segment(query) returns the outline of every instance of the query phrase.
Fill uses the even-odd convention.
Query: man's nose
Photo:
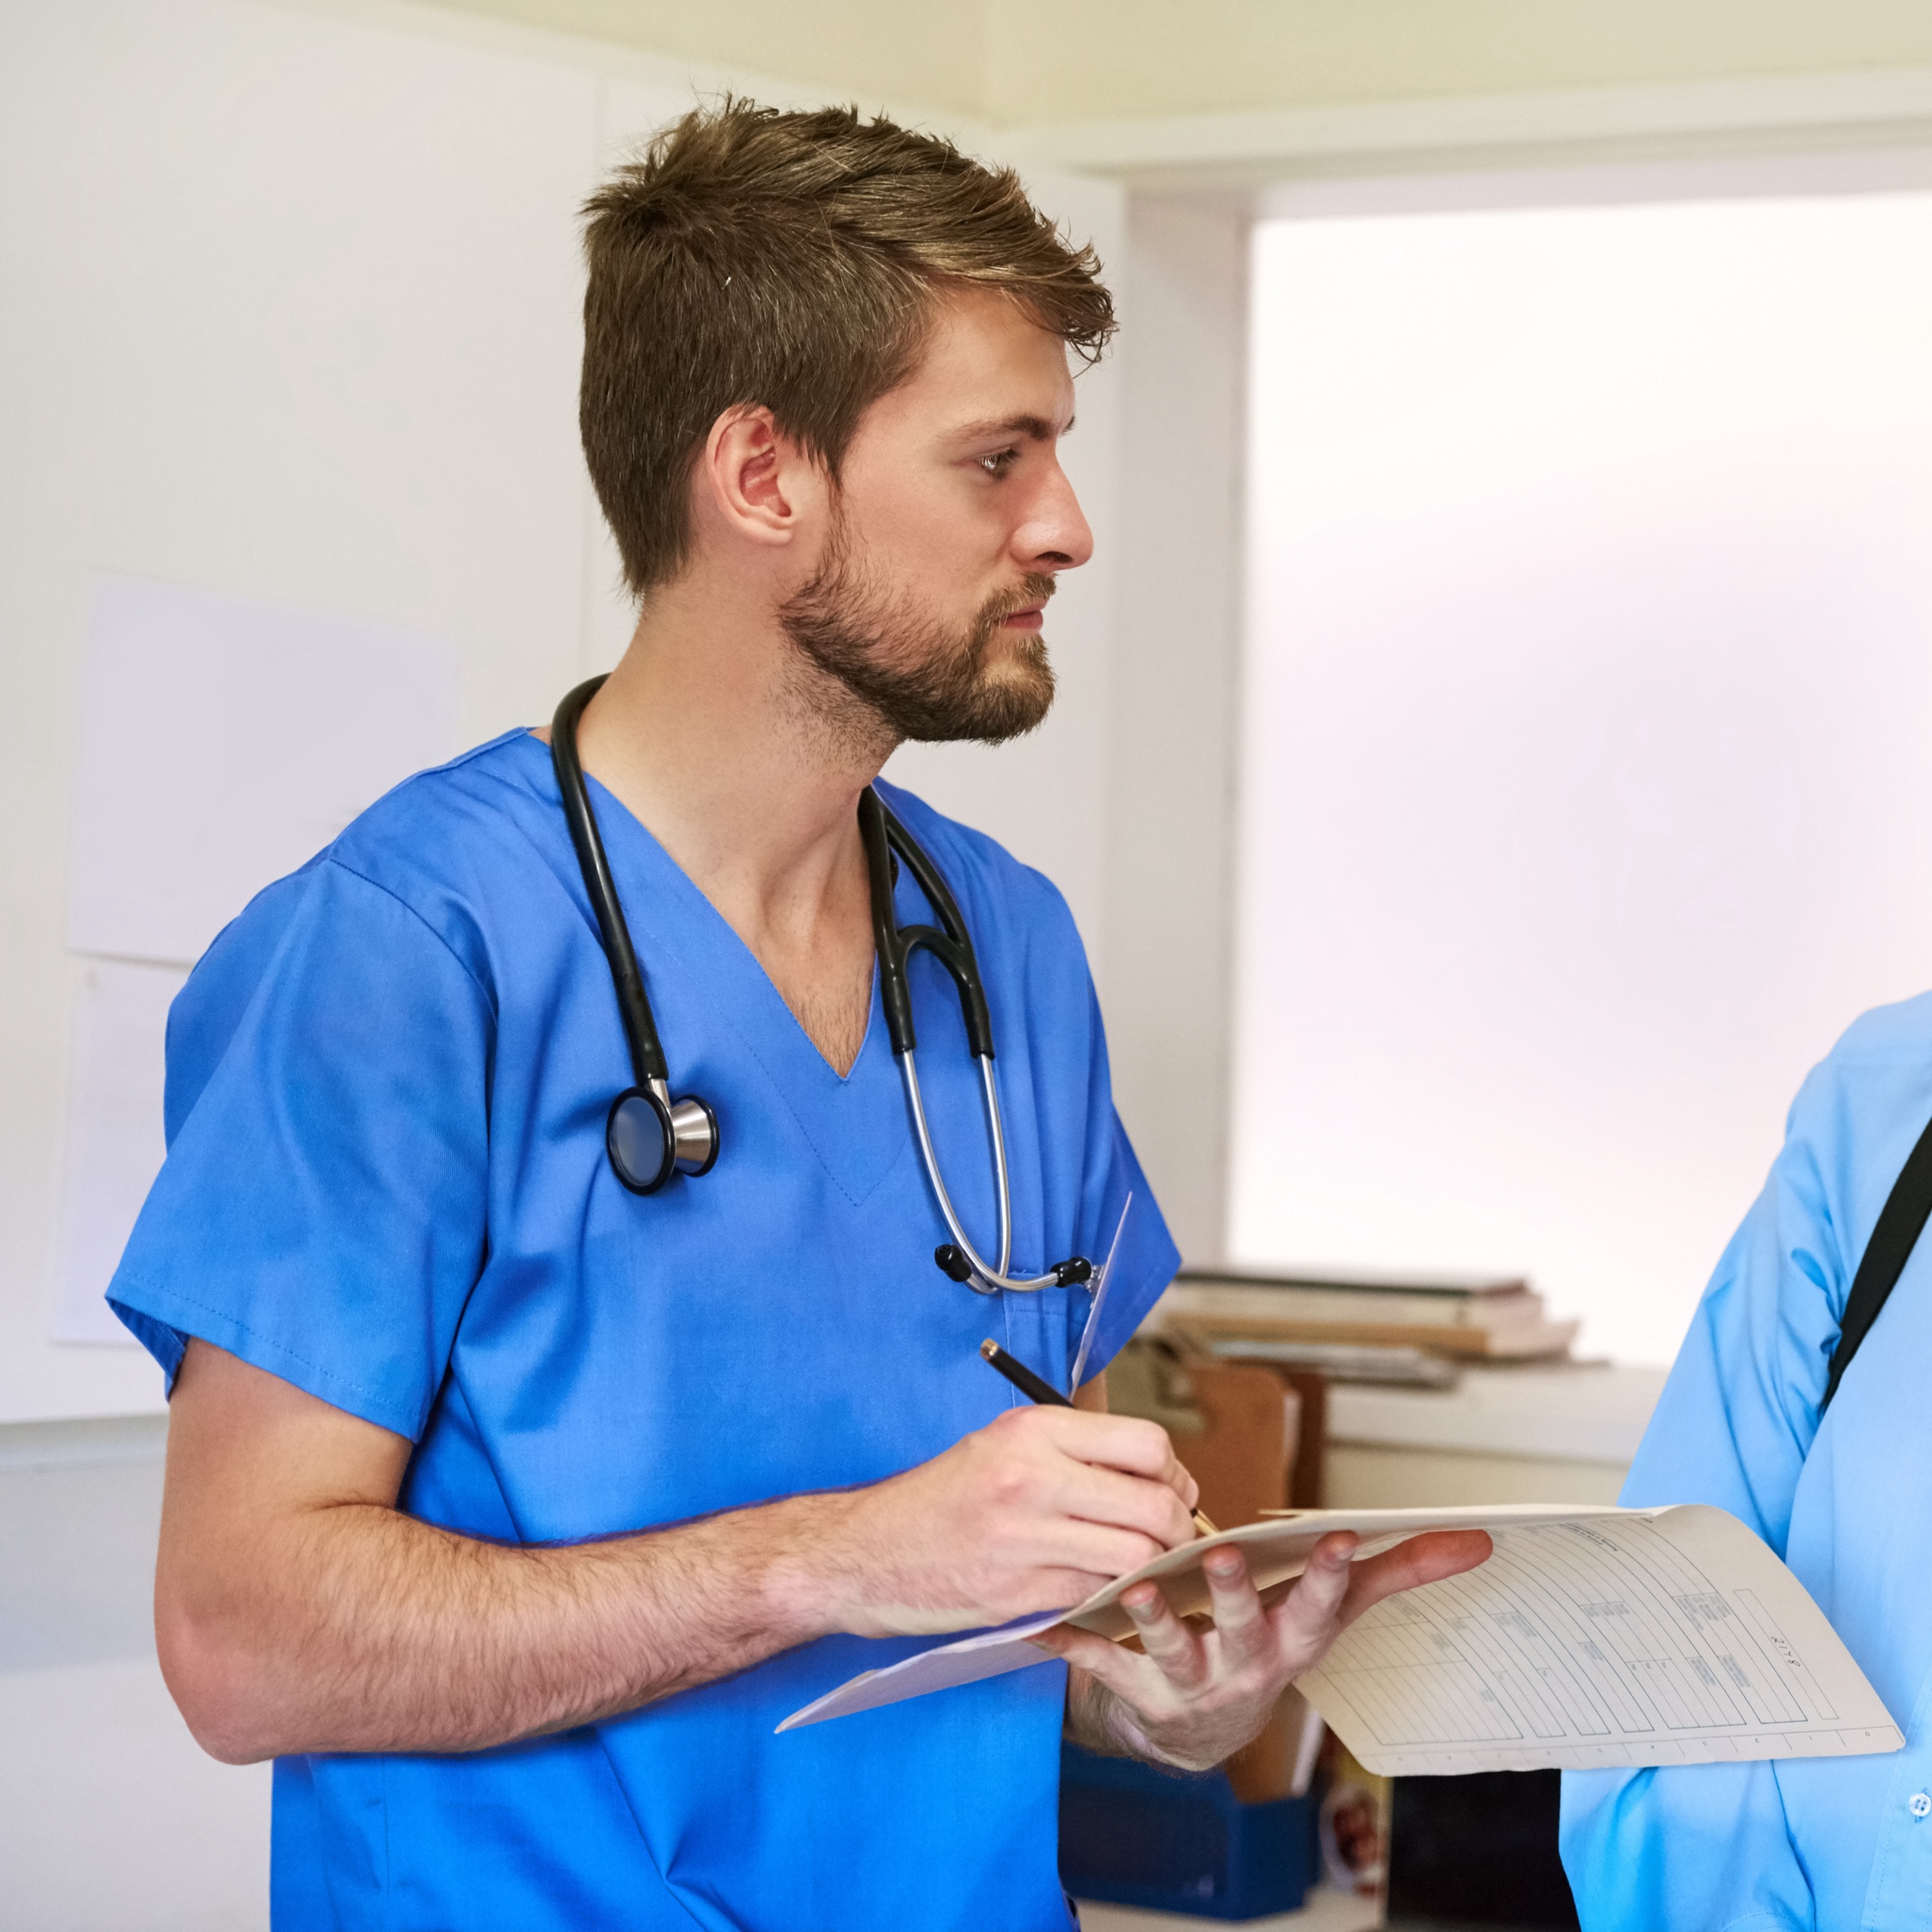
[[[1014,534],[1018,559],[1027,569],[1051,573],[1085,564],[1093,554],[1093,536],[1069,480],[1056,462],[1028,508],[1027,517]]]

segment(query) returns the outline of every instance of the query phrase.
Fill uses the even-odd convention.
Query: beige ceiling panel
[[[722,67],[822,83],[831,97],[855,97],[864,106],[912,102],[969,115],[979,113],[985,63],[984,0],[937,4],[877,0],[439,0],[453,10],[587,36]]]
[[[1926,0],[440,0],[453,10],[532,24],[751,72],[785,75],[866,102],[902,102],[1009,123],[1122,118],[1826,72],[1932,64],[1932,4]]]
[[[1184,8],[1166,0],[988,0],[991,28],[985,113],[1001,123],[1056,122],[1672,82],[1932,64],[1932,6],[1924,0],[1194,0]]]

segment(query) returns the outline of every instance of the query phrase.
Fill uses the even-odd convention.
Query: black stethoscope
[[[935,1250],[936,1263],[950,1278],[988,1295],[1001,1289],[1028,1291],[1084,1283],[1093,1273],[1089,1260],[1075,1255],[1031,1278],[1010,1277],[1012,1226],[1007,1158],[994,1066],[993,1031],[974,951],[955,900],[932,861],[869,785],[858,805],[885,1016],[924,1168],[952,1239]],[[586,704],[605,681],[600,675],[576,687],[559,704],[553,721],[550,747],[566,819],[610,966],[636,1082],[615,1098],[607,1114],[605,1143],[617,1179],[633,1194],[654,1194],[680,1173],[696,1178],[709,1172],[719,1156],[719,1131],[715,1111],[699,1096],[672,1097],[666,1063],[641,973],[596,822],[576,747],[576,726]],[[1000,1210],[998,1266],[984,1261],[967,1236],[944,1184],[927,1120],[916,1067],[916,1037],[906,963],[922,948],[949,973],[958,991],[969,1049],[979,1063]],[[900,928],[892,901],[897,862],[906,864],[942,924]]]

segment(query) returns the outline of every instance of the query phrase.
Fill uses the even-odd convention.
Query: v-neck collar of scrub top
[[[596,816],[647,988],[667,965],[716,996],[717,1013],[735,1036],[841,1191],[857,1206],[873,1194],[907,1152],[911,1131],[898,1077],[885,1040],[878,971],[874,961],[864,1037],[850,1070],[842,1075],[827,1061],[747,942],[635,814],[595,775],[585,773]],[[549,788],[554,785],[548,745],[527,732],[528,752],[541,759]],[[665,1026],[665,1048],[675,1075],[678,1045]],[[882,1106],[890,1112],[889,1124],[878,1118]],[[621,1060],[612,1075],[627,1073]]]

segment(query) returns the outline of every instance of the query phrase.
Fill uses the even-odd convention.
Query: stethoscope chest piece
[[[707,1103],[694,1095],[670,1103],[648,1087],[633,1087],[617,1095],[606,1118],[606,1148],[616,1178],[631,1192],[642,1195],[655,1194],[678,1172],[696,1178],[709,1172],[718,1157],[719,1135],[715,1113]]]

